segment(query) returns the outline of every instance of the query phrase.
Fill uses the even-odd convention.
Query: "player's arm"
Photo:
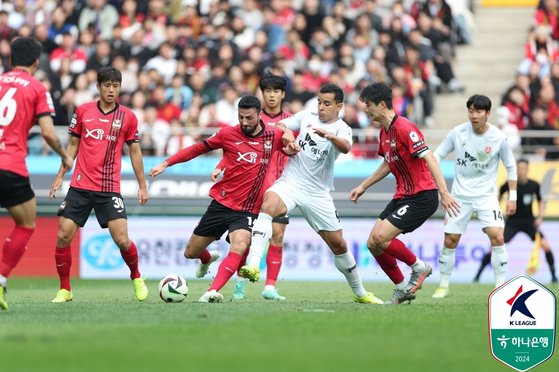
[[[49,198],[54,199],[56,191],[62,186],[63,178],[64,175],[67,171],[66,166],[62,163],[58,172],[50,188],[49,194]],[[74,135],[70,134],[68,143],[65,152],[69,158],[71,163],[73,163],[73,159],[76,157],[80,142],[80,138]]]
[[[129,150],[129,154],[131,162],[139,187],[137,195],[138,195],[138,200],[140,205],[144,205],[149,199],[144,171],[143,160],[142,156],[141,149],[139,142],[131,142],[128,144]]]
[[[69,171],[72,167],[73,163],[73,158],[69,156],[64,150],[60,141],[57,135],[54,127],[52,118],[48,115],[43,115],[38,118],[38,122],[41,132],[42,136],[50,147],[61,157],[63,167],[65,168],[65,171]]]
[[[509,197],[506,204],[506,214],[510,216],[516,214],[517,192],[517,168],[515,159],[511,149],[507,140],[506,139],[501,143],[500,153],[500,157],[507,171],[507,181],[509,189]]]
[[[434,156],[438,162],[445,158],[453,151],[454,151],[454,141],[455,135],[456,135],[454,130],[453,130],[447,134],[441,143],[437,148],[434,153]]]
[[[149,173],[150,177],[155,177],[160,174],[164,172],[167,167],[174,165],[178,163],[186,162],[198,156],[206,153],[210,151],[215,150],[209,145],[207,140],[206,140],[199,143],[189,146],[173,155],[168,158],[167,159],[151,169]]]
[[[383,158],[383,161],[377,169],[359,185],[350,192],[349,197],[350,200],[357,204],[359,198],[364,194],[367,189],[378,182],[386,177],[391,172],[388,163]]]
[[[341,153],[347,154],[351,149],[351,144],[346,138],[339,137],[332,133],[322,128],[313,128],[314,133],[315,133],[321,137],[326,139],[330,141]]]
[[[218,179],[219,174],[224,170],[225,164],[224,158],[221,158],[220,162],[218,164],[214,169],[211,175],[211,178],[213,182],[216,182]]]
[[[433,177],[438,188],[441,199],[441,204],[444,210],[452,216],[457,216],[460,210],[460,206],[448,190],[445,180],[436,157],[429,151],[424,151],[420,156],[427,164],[430,172]]]

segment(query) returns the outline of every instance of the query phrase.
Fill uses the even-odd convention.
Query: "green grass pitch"
[[[150,296],[143,304],[134,300],[131,282],[119,280],[73,280],[74,301],[64,304],[50,304],[57,289],[57,281],[53,279],[34,279],[12,278],[8,292],[9,310],[0,312],[0,371],[224,371],[476,371],[508,371],[512,370],[493,358],[489,350],[487,298],[492,286],[468,284],[452,285],[450,298],[436,301],[430,297],[435,288],[435,283],[426,283],[412,305],[363,305],[351,303],[351,293],[345,282],[280,282],[278,287],[288,300],[284,302],[268,302],[259,297],[263,284],[248,284],[248,299],[241,302],[230,302],[232,282],[222,290],[226,300],[221,304],[200,304],[195,302],[208,286],[208,281],[189,281],[190,291],[185,303],[166,304],[158,297],[156,281],[149,281]],[[392,286],[387,283],[367,283],[366,287],[385,300],[390,299]],[[536,367],[534,371],[559,371],[559,360],[555,354],[546,362]],[[559,286],[548,286],[558,295]]]

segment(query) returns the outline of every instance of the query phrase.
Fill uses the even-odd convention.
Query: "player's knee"
[[[332,254],[338,255],[346,253],[348,249],[347,250],[347,245],[345,241],[346,240],[341,239],[343,240],[331,242],[330,245],[331,251],[334,253]]]
[[[374,232],[368,240],[367,245],[370,251],[373,252],[379,253],[383,251],[388,245],[389,243],[388,236],[385,235],[381,232]]]
[[[121,237],[113,239],[115,243],[119,248],[121,250],[128,250],[128,247],[129,249],[131,245],[131,241],[126,237]]]
[[[62,230],[59,229],[57,233],[57,246],[60,247],[65,247],[71,244],[74,235],[66,231]]]

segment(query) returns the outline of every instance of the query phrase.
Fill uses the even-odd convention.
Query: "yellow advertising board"
[[[555,218],[559,218],[559,162],[556,161],[552,162],[529,162],[529,173],[528,177],[540,183],[542,197],[546,204],[545,211],[545,217]],[[499,187],[507,180],[506,170],[501,163],[497,179],[498,187]],[[537,203],[533,204],[535,216],[537,214]]]
[[[536,7],[538,4],[538,0],[481,0],[481,6],[488,7]]]

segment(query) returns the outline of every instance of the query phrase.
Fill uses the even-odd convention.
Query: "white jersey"
[[[332,142],[314,133],[313,128],[321,128],[328,131],[352,144],[352,129],[341,119],[329,124],[320,121],[317,113],[308,110],[304,110],[288,118],[280,121],[293,131],[300,131],[296,140],[302,150],[295,155],[290,157],[280,179],[300,187],[305,190],[325,190],[329,191],[334,190],[333,174],[334,162],[341,153]]]
[[[470,121],[457,126],[451,130],[435,151],[436,158],[440,161],[454,150],[456,158],[454,178],[452,188],[452,194],[461,201],[472,201],[487,197],[496,199],[497,195],[496,183],[499,161],[503,162],[508,174],[508,180],[516,180],[517,176],[515,159],[505,134],[495,126],[489,124],[489,129],[481,135],[474,132]]]

